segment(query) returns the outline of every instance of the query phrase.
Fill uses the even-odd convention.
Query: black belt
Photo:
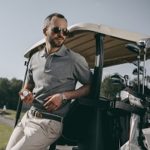
[[[50,114],[42,112],[40,112],[36,110],[30,110],[31,114],[34,116],[38,118],[42,118],[49,119],[61,122],[63,121],[63,118],[59,116],[53,115],[55,114]]]

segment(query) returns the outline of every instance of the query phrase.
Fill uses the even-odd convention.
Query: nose
[[[63,31],[62,30],[57,34],[63,36],[64,37]]]

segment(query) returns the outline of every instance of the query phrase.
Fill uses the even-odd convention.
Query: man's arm
[[[63,93],[67,100],[74,99],[81,97],[86,96],[90,93],[90,85],[84,85],[79,88],[73,91],[63,92],[65,93]]]
[[[68,101],[72,99],[75,99],[80,97],[87,96],[90,92],[90,85],[84,85],[79,88],[75,90],[71,91],[66,91],[62,93],[58,93],[47,97],[45,100],[46,102],[44,104],[45,109],[50,112],[58,109],[62,104],[63,100],[63,95],[65,98],[65,100],[69,100]]]

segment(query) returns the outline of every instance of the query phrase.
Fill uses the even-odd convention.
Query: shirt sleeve
[[[74,67],[74,75],[77,81],[78,81],[82,84],[90,84],[92,81],[92,72],[91,72],[89,67],[88,64],[83,56],[79,55],[78,55],[75,60]]]
[[[25,84],[29,85],[29,87],[31,87],[32,90],[34,86],[34,84],[32,72],[32,67],[31,63],[32,61],[31,60],[33,59],[31,59],[28,65],[27,73],[25,81]]]

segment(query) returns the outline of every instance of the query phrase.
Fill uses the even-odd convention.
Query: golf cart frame
[[[142,34],[131,32],[106,26],[107,25],[98,24],[84,23],[80,23],[69,27],[70,35],[66,40],[65,45],[70,49],[84,56],[88,63],[90,68],[94,69],[94,78],[91,93],[92,96],[88,98],[82,98],[78,100],[81,107],[80,109],[86,110],[86,112],[89,116],[87,121],[91,121],[91,122],[86,129],[92,130],[92,132],[88,132],[86,135],[79,139],[80,149],[83,150],[108,150],[110,145],[111,150],[115,150],[119,149],[119,143],[118,139],[114,140],[110,134],[112,133],[105,130],[109,129],[105,125],[108,123],[104,120],[108,120],[112,117],[107,117],[107,111],[112,108],[130,112],[130,113],[134,112],[140,115],[143,110],[135,107],[134,110],[132,106],[118,102],[112,103],[104,98],[101,97],[100,92],[103,72],[103,68],[115,65],[127,63],[137,60],[137,53],[133,53],[128,49],[135,50],[140,50],[139,57],[146,60],[150,58],[150,36]],[[36,52],[42,49],[45,44],[45,40],[43,39],[38,42],[29,49],[27,51],[24,56],[28,59],[27,67],[28,69],[28,64],[32,55]],[[17,124],[20,114],[22,106],[22,102],[20,100],[17,109],[16,121],[15,125]],[[27,71],[26,70],[24,82],[26,79],[26,75]],[[112,143],[115,141],[115,144]]]

